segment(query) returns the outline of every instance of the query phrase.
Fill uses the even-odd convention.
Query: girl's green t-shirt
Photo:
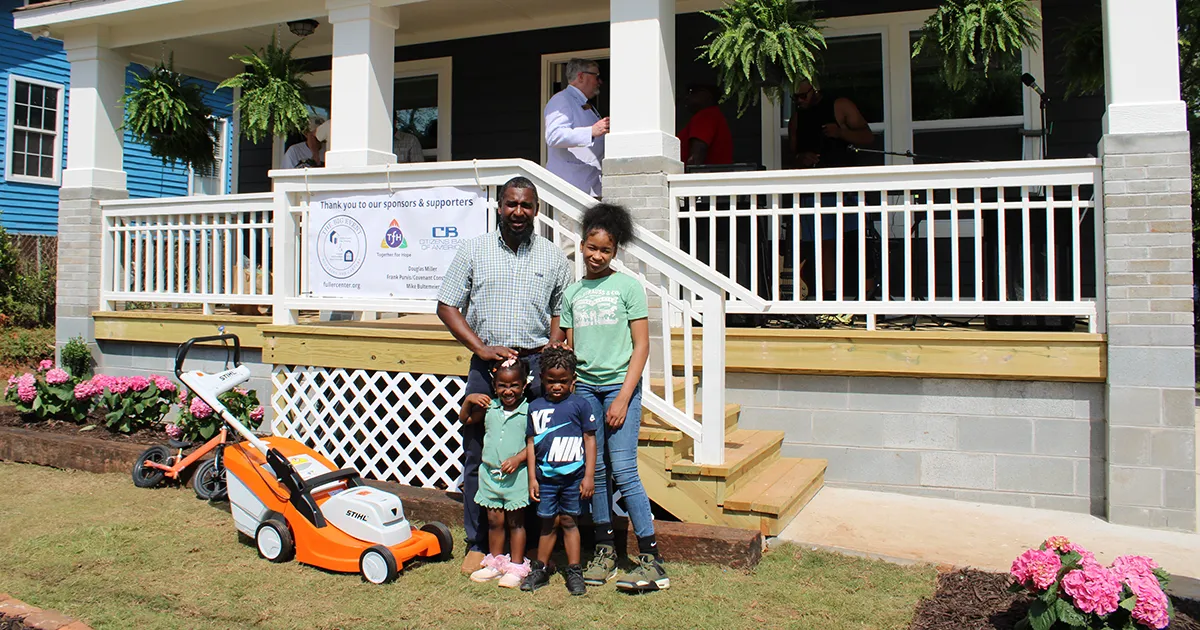
[[[579,381],[591,385],[611,385],[623,382],[631,359],[633,347],[629,321],[649,317],[645,291],[637,279],[621,273],[613,273],[603,278],[595,280],[582,279],[565,289],[560,324],[561,328],[574,330],[574,348],[578,362],[577,373]]]

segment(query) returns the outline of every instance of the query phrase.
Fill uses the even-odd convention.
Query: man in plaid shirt
[[[538,208],[537,190],[527,178],[515,177],[499,188],[499,229],[467,241],[458,250],[439,291],[437,314],[454,337],[473,353],[465,394],[482,393],[492,396],[491,366],[496,362],[519,357],[528,363],[533,380],[525,390],[531,398],[541,396],[540,355],[558,325],[564,289],[574,280],[571,268],[563,252],[548,240],[534,233],[534,221]],[[463,506],[468,550],[462,569],[467,575],[479,568],[488,537],[485,514],[475,502],[484,431],[481,423],[462,426],[464,455]]]

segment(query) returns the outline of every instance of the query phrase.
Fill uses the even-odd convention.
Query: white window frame
[[[10,74],[8,80],[8,93],[7,118],[5,132],[5,181],[44,185],[59,186],[61,181],[63,141],[64,108],[66,92],[65,87],[62,83],[51,82],[15,74]],[[15,125],[15,95],[17,81],[58,90],[56,120],[56,126],[52,169],[53,177],[37,177],[26,175],[17,175],[12,173],[13,153],[12,139]],[[37,133],[49,133],[44,130],[29,128],[30,131]]]
[[[435,157],[437,161],[450,161],[452,157],[452,86],[453,64],[452,56],[408,61],[394,62],[393,83],[397,79],[436,75],[438,82],[437,106],[438,112],[438,145],[436,149],[423,149],[423,156],[428,160]],[[311,73],[307,81],[311,87],[330,87],[332,80],[332,70]],[[285,139],[276,137],[274,144],[274,167],[279,168],[285,149],[284,145]],[[331,111],[330,118],[335,115]]]
[[[214,117],[220,139],[220,153],[217,157],[218,164],[216,168],[220,183],[220,191],[217,195],[230,194],[229,162],[231,154],[230,147],[232,143],[230,136],[231,122],[228,117]],[[188,166],[188,196],[207,196],[202,193],[197,193],[195,188],[196,174],[193,168]]]
[[[912,150],[914,131],[941,129],[978,129],[1013,126],[1032,131],[1041,131],[1039,99],[1033,91],[1021,86],[1023,106],[1022,115],[986,118],[971,118],[931,121],[912,121],[910,32],[920,29],[933,10],[913,11],[832,18],[826,21],[825,36],[829,38],[865,34],[882,34],[884,52],[885,126],[872,125],[872,132],[885,131],[885,151],[900,153]],[[781,104],[762,97],[763,164],[769,169],[780,169],[782,162],[782,138],[787,129],[780,132]],[[1045,82],[1043,56],[1044,30],[1039,22],[1039,46],[1035,49],[1027,48],[1022,51],[1022,68]],[[1026,136],[1023,141],[1023,159],[1040,159],[1043,136]],[[884,164],[912,164],[909,158],[886,155]],[[1041,0],[1034,0],[1034,5],[1041,10]]]
[[[581,50],[541,55],[541,98],[537,114],[539,122],[540,137],[540,163],[544,166],[547,160],[547,149],[545,139],[545,106],[554,94],[554,88],[552,72],[554,65],[576,58],[595,60],[610,59],[611,53],[610,48],[598,48],[594,49]]]

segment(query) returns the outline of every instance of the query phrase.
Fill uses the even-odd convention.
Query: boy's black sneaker
[[[520,590],[531,592],[549,584],[550,576],[548,569],[545,564],[537,560],[531,560],[530,568],[530,572],[523,580],[520,585]]]
[[[583,569],[578,563],[567,567],[565,573],[566,583],[566,587],[569,593],[574,596],[584,595],[587,591],[583,575]]]

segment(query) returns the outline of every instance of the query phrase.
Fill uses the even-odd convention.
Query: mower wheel
[[[132,480],[136,487],[143,488],[153,487],[161,483],[165,476],[164,471],[145,465],[146,460],[165,465],[172,456],[166,446],[156,445],[145,450],[139,455],[132,469]]]
[[[259,525],[256,531],[255,542],[260,556],[274,563],[288,562],[294,556],[295,548],[292,535],[285,521],[280,516],[270,516]]]
[[[421,531],[433,534],[436,538],[439,544],[440,550],[438,554],[429,558],[438,561],[447,561],[452,558],[453,544],[453,537],[451,531],[445,524],[436,521],[427,523],[421,527]]]
[[[395,580],[399,573],[395,556],[386,546],[376,545],[365,550],[360,557],[360,572],[365,580],[374,584],[384,584]]]
[[[209,501],[220,501],[225,499],[227,495],[226,481],[224,471],[219,468],[215,459],[208,459],[200,463],[193,476],[192,485],[197,497],[202,500]]]

